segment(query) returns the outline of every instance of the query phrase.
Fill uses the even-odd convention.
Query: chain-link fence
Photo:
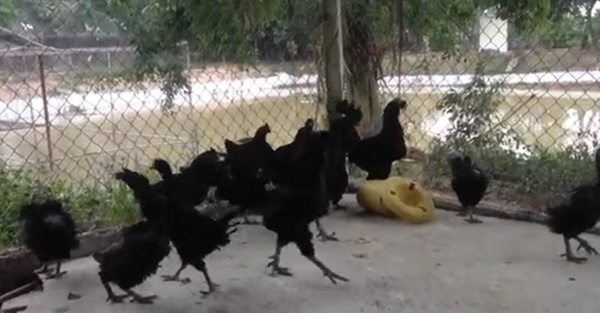
[[[264,12],[251,8],[242,8],[258,17],[231,18],[230,24],[242,20],[249,25],[227,25],[224,19],[194,27],[183,44],[179,41],[170,61],[152,59],[153,64],[177,62],[189,87],[179,90],[167,106],[164,82],[136,76],[143,47],[133,25],[161,24],[146,8],[134,1],[131,8],[113,8],[90,1],[65,0],[47,7],[28,0],[14,8],[15,15],[3,17],[4,27],[0,28],[0,132],[3,175],[0,184],[5,195],[0,213],[0,244],[13,241],[16,228],[14,217],[19,205],[38,193],[51,192],[67,200],[83,226],[119,223],[135,218],[127,192],[112,180],[112,173],[123,166],[146,170],[151,159],[161,156],[177,167],[207,148],[222,150],[224,140],[251,136],[257,127],[268,122],[272,131],[269,140],[275,147],[288,142],[307,118],[317,118],[321,128],[325,127],[324,55],[327,45],[322,42],[322,6],[318,1],[290,0]],[[381,109],[369,105],[370,101],[382,105],[396,95],[408,100],[408,110],[400,115],[409,148],[408,159],[397,164],[396,172],[423,181],[428,187],[445,190],[449,184],[445,156],[456,149],[468,154],[495,179],[490,196],[517,201],[529,207],[542,208],[546,200],[576,183],[594,177],[592,157],[600,127],[597,80],[600,75],[597,34],[600,29],[600,18],[574,5],[562,14],[549,12],[536,23],[521,23],[519,13],[502,19],[500,10],[462,7],[454,3],[432,1],[419,5],[420,1],[342,1],[341,22],[346,97],[354,99],[366,110],[364,132],[380,118]],[[240,61],[237,42],[224,44],[240,34],[247,44]],[[224,15],[209,8],[194,8],[210,17]],[[123,14],[126,10],[143,11],[145,15]],[[178,21],[183,19],[180,11],[174,10]]]

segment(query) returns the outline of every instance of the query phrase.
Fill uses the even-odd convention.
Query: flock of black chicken
[[[172,275],[163,276],[164,280],[190,283],[188,279],[180,280],[180,274],[189,264],[202,273],[208,286],[207,295],[219,287],[211,278],[204,259],[213,252],[226,246],[239,223],[232,222],[238,217],[262,216],[262,225],[277,235],[275,250],[268,265],[273,275],[291,275],[290,270],[280,265],[280,254],[283,247],[291,243],[297,246],[301,254],[317,266],[332,283],[349,280],[334,272],[317,258],[309,225],[315,222],[321,240],[336,240],[335,235],[324,231],[319,219],[328,213],[330,206],[344,209],[339,203],[348,185],[347,160],[369,173],[367,179],[385,179],[390,175],[392,163],[405,157],[407,153],[403,130],[398,118],[401,110],[407,106],[405,101],[394,99],[384,107],[382,130],[373,137],[361,139],[356,129],[362,118],[362,112],[348,101],[341,101],[336,108],[341,117],[332,122],[328,131],[314,130],[314,122],[311,118],[300,128],[291,143],[274,150],[266,140],[270,130],[268,123],[259,128],[253,137],[236,141],[225,140],[225,154],[212,149],[199,154],[192,162],[175,173],[166,160],[155,159],[151,168],[159,173],[163,180],[153,185],[143,174],[124,168],[114,176],[129,187],[138,204],[143,220],[124,229],[119,240],[92,256],[99,264],[99,277],[111,302],[120,302],[127,298],[139,303],[151,303],[156,296],[142,296],[131,290],[155,273],[173,245],[181,261],[181,267]],[[32,203],[24,206],[20,216],[24,226],[25,243],[43,264],[41,272],[51,272],[47,278],[57,278],[64,274],[60,269],[60,261],[70,259],[70,251],[79,245],[73,220],[58,201],[48,200],[41,203]],[[577,262],[584,260],[573,256],[568,239],[576,239],[588,253],[598,253],[578,235],[594,225],[600,216],[600,177],[599,183],[575,188],[567,202],[549,210],[551,231],[564,235],[567,260]],[[453,175],[452,187],[464,209],[459,215],[468,215],[467,222],[476,223],[481,221],[473,217],[473,209],[483,197],[488,185],[487,175],[473,163],[468,156],[453,155],[447,159]],[[202,212],[195,207],[206,201],[226,201],[236,209],[215,217]],[[119,295],[112,291],[111,284],[119,287],[125,294]],[[600,150],[595,158],[600,176]],[[49,262],[56,262],[55,271],[48,270]]]

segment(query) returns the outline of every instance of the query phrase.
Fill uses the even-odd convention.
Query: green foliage
[[[14,22],[16,18],[16,16],[17,0],[0,0],[0,26],[4,26],[4,27],[8,26]]]
[[[99,182],[92,184],[80,184],[62,180],[47,181],[39,178],[39,174],[27,168],[4,170],[0,175],[0,248],[20,243],[20,225],[18,221],[19,210],[25,204],[31,201],[39,201],[50,198],[61,200],[67,209],[73,216],[80,230],[85,230],[95,226],[99,227],[117,225],[134,221],[138,218],[139,210],[127,186],[114,180]]]
[[[549,24],[548,30],[545,34],[540,36],[541,41],[545,43],[550,47],[555,48],[566,48],[576,46],[582,43],[586,35],[585,19],[579,15],[568,14]]]
[[[502,116],[498,113],[498,106],[503,100],[499,92],[500,84],[487,85],[480,77],[476,77],[464,90],[451,92],[444,96],[437,108],[442,112],[450,115],[451,128],[444,138],[434,140],[431,153],[424,166],[425,174],[430,183],[440,178],[449,178],[450,170],[447,164],[447,157],[454,152],[467,154],[498,183],[510,186],[512,193],[524,195],[537,195],[548,199],[552,199],[566,192],[574,186],[595,179],[595,174],[593,156],[585,146],[574,146],[561,150],[551,150],[525,144]],[[530,151],[530,153],[516,153],[520,150]],[[503,148],[510,145],[511,149]]]

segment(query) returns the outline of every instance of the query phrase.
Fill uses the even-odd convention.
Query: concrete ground
[[[336,232],[341,241],[322,243],[317,240],[316,247],[319,258],[336,272],[349,278],[349,283],[331,284],[312,263],[302,257],[294,246],[285,247],[281,265],[291,267],[294,277],[271,277],[264,271],[268,256],[274,251],[274,235],[260,226],[244,226],[233,236],[231,245],[209,257],[206,261],[213,278],[221,287],[216,293],[204,298],[199,292],[207,288],[201,275],[190,267],[181,276],[193,279],[190,284],[162,282],[159,276],[153,277],[136,289],[139,293],[160,295],[153,305],[107,303],[105,293],[98,280],[96,263],[89,257],[64,264],[68,274],[58,281],[47,282],[43,292],[35,292],[6,303],[4,309],[19,305],[29,305],[27,312],[78,313],[109,312],[199,312],[222,313],[249,312],[309,312],[313,313],[398,312],[490,313],[497,312],[558,312],[597,313],[600,290],[600,257],[593,257],[585,264],[570,264],[558,256],[564,251],[561,238],[539,225],[485,218],[483,224],[470,225],[450,212],[438,211],[436,222],[427,225],[413,226],[382,217],[337,213],[324,220],[325,228]],[[158,274],[174,273],[179,264],[178,257],[173,253],[163,264]],[[69,292],[81,295],[81,300],[67,300]],[[600,248],[600,240],[588,234],[591,243]]]

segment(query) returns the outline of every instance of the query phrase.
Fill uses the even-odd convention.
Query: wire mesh
[[[2,31],[0,50],[0,153],[4,174],[0,186],[24,196],[3,199],[2,220],[13,220],[18,206],[44,185],[70,201],[77,218],[87,226],[119,223],[135,217],[127,214],[131,200],[121,195],[111,175],[122,166],[146,169],[152,158],[163,157],[178,167],[203,150],[213,147],[222,151],[223,141],[251,136],[257,127],[269,122],[272,132],[268,140],[275,146],[288,142],[307,118],[323,118],[323,88],[319,88],[323,66],[319,3],[294,0],[279,8],[264,26],[250,31],[252,64],[236,62],[223,47],[214,45],[213,35],[208,50],[202,41],[178,45],[177,62],[183,64],[190,88],[177,94],[172,109],[163,107],[165,96],[159,83],[125,79],[136,64],[136,50],[127,36],[128,22],[118,11],[67,0],[50,6],[28,0]],[[410,103],[401,117],[409,150],[408,159],[398,163],[394,172],[420,180],[433,189],[448,189],[448,172],[444,157],[449,151],[458,150],[471,154],[475,162],[494,177],[493,195],[540,209],[548,198],[580,181],[593,178],[593,155],[600,126],[597,80],[600,75],[597,45],[598,15],[569,13],[559,19],[548,17],[545,30],[529,37],[511,21],[498,18],[493,10],[477,10],[461,16],[444,5],[417,6],[415,1],[381,2],[344,1],[342,26],[346,77],[346,94],[368,111],[361,129],[367,136],[376,133],[383,103],[397,95]],[[11,221],[0,225],[0,244],[13,241],[16,227]],[[215,34],[241,28],[227,28],[215,21]]]

